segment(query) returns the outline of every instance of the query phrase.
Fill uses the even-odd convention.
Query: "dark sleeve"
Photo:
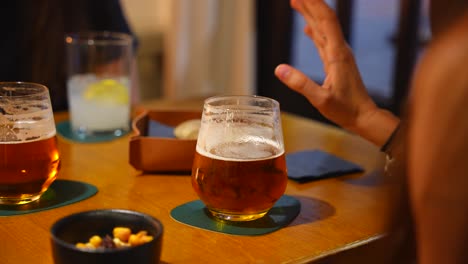
[[[88,0],[87,3],[88,25],[90,30],[97,31],[112,31],[126,33],[133,35],[134,39],[135,39],[134,44],[136,48],[138,42],[136,37],[131,28],[126,18],[119,0]]]

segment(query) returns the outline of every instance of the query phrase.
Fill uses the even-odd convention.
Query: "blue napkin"
[[[150,120],[149,122],[148,133],[149,136],[158,137],[175,138],[174,133],[174,127],[169,126],[153,120]]]
[[[326,178],[339,176],[347,174],[361,172],[365,170],[362,167],[349,161],[340,158],[332,154],[319,150],[309,150],[305,151],[291,153],[286,155],[286,160],[289,178],[300,183]]]

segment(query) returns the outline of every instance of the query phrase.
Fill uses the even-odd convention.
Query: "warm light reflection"
[[[53,159],[54,161],[59,160],[59,153],[57,152],[56,151],[53,155]]]
[[[222,221],[215,221],[216,223],[216,230],[220,230],[219,231],[223,230],[225,225],[227,225]]]

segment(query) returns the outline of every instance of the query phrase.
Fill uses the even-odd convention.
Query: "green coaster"
[[[70,122],[71,121],[67,120],[65,121],[59,122],[56,126],[58,134],[67,139],[70,140],[77,142],[84,143],[94,143],[110,141],[123,136],[127,134],[128,132],[121,135],[97,135],[82,137],[79,136],[72,131]]]
[[[229,234],[250,236],[271,233],[291,223],[300,212],[300,202],[295,198],[284,194],[276,203],[272,209],[263,217],[254,221],[238,222],[225,221],[214,219],[207,210],[202,201],[197,200],[178,206],[171,211],[171,215],[175,220],[188,225],[208,230]]]
[[[39,200],[28,204],[20,205],[0,205],[0,216],[9,216],[27,214],[60,207],[81,201],[90,197],[97,193],[98,189],[94,186],[86,183],[76,181],[64,180],[56,180],[50,187],[41,197]]]

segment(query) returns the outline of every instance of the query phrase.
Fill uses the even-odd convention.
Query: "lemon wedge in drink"
[[[129,100],[128,89],[123,85],[117,81],[112,79],[103,79],[103,80],[90,84],[86,89],[83,94],[83,95],[86,100],[91,100],[104,103],[123,104],[128,104]]]

